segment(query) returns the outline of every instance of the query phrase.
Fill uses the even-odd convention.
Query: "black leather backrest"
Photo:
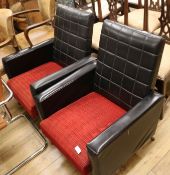
[[[75,0],[57,0],[57,4],[61,4],[72,7],[76,7],[76,5]]]
[[[54,59],[58,62],[63,66],[66,66],[86,56],[90,55],[91,51],[92,34],[93,30],[94,17],[92,13],[88,13],[84,11],[81,11],[77,9],[59,4],[58,5],[55,20],[55,29],[54,50]]]
[[[97,69],[95,79],[95,86],[96,90],[106,96],[126,109],[129,109],[135,105],[153,89],[155,85],[156,78],[158,71],[163,50],[165,41],[161,37],[157,36],[131,28],[127,26],[106,20],[104,23],[100,40],[99,52],[98,56]]]

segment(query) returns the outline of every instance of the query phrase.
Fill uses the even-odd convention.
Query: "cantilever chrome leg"
[[[29,121],[33,128],[36,132],[41,140],[43,141],[43,144],[39,149],[32,153],[33,154],[29,156],[14,167],[6,173],[3,175],[11,175],[17,171],[19,169],[29,162],[34,158],[44,151],[47,147],[48,143],[44,136],[42,135],[37,126],[33,123],[31,119],[30,119],[26,116],[22,114],[18,115],[14,117],[12,115],[6,104],[8,102],[12,99],[13,95],[13,93],[9,87],[7,85],[3,79],[1,80],[4,86],[7,90],[9,93],[9,95],[4,101],[0,102],[0,107],[2,107],[5,111],[5,117],[6,117],[9,124],[12,123],[21,118],[24,117]]]
[[[44,151],[47,148],[48,144],[47,140],[45,138],[38,129],[36,125],[26,116],[22,114],[20,115],[15,116],[17,117],[12,118],[11,123],[21,118],[21,117],[25,117],[32,125],[35,131],[36,131],[40,138],[43,142],[42,148],[41,146],[39,149],[32,153],[32,155],[28,156],[28,157],[18,164],[5,174],[6,175],[11,175],[17,171],[19,169],[29,162],[34,158]]]

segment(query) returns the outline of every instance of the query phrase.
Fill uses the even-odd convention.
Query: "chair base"
[[[37,133],[40,138],[43,142],[43,146],[39,148],[39,149],[32,153],[33,154],[29,156],[14,167],[6,173],[3,175],[11,175],[17,171],[19,169],[25,165],[41,153],[47,148],[48,144],[47,140],[45,138],[38,129],[37,127],[26,115],[20,114],[21,115],[17,115],[17,116],[12,118],[12,120],[8,123],[12,123],[21,118],[24,117],[31,123],[34,129]]]
[[[5,87],[9,94],[7,98],[3,101],[0,102],[0,106],[4,111],[4,117],[2,118],[6,118],[8,124],[12,123],[21,118],[24,117],[27,119],[34,129],[38,135],[41,140],[43,141],[43,145],[39,149],[32,153],[33,154],[29,156],[14,167],[6,173],[3,175],[11,175],[17,171],[19,169],[29,162],[34,158],[44,151],[47,147],[48,143],[44,136],[41,133],[38,129],[38,127],[32,122],[30,118],[23,114],[20,114],[14,117],[12,115],[6,103],[8,103],[13,97],[13,93],[9,87],[8,87],[6,83],[2,78],[1,80],[4,87]]]

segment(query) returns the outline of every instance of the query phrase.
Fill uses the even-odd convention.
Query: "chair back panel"
[[[162,7],[161,12],[162,12],[161,15],[160,20],[159,18],[161,25],[161,29],[159,35],[163,36],[166,40],[166,43],[169,44],[170,44],[170,0],[166,0],[166,2],[163,1],[165,0],[162,0],[162,3],[166,4]]]
[[[163,3],[164,6],[164,3],[163,1],[165,0],[161,1],[163,0],[149,0],[148,2],[148,6],[149,10],[157,11],[161,11],[162,1]]]
[[[59,4],[58,4],[56,17],[55,20],[55,29],[54,50],[54,59],[63,66],[66,66],[86,56],[90,55],[91,51],[92,35],[93,28],[94,18],[93,14],[70,7]]]
[[[160,63],[165,41],[162,37],[153,35],[148,33],[136,30],[127,26],[106,20],[103,26],[100,41],[98,58],[97,65],[97,69],[95,79],[95,89],[115,102],[125,109],[130,109],[149,93],[149,91],[153,90],[155,85],[156,77]]]
[[[57,0],[58,5],[59,4],[61,4],[71,7],[76,7],[76,5],[75,0]]]
[[[42,18],[44,19],[42,20],[52,19],[50,18],[54,17],[55,13],[55,0],[38,0],[38,4]]]
[[[3,34],[4,35],[0,37],[3,37],[0,39],[5,40],[8,38],[13,38],[14,34],[13,22],[12,15],[12,11],[9,9],[0,9],[0,25],[1,31]]]

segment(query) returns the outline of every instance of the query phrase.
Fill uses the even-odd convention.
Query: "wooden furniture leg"
[[[2,101],[3,97],[3,87],[1,79],[0,80],[0,101]]]
[[[0,130],[6,127],[7,125],[7,121],[2,117],[4,116],[0,116]]]

